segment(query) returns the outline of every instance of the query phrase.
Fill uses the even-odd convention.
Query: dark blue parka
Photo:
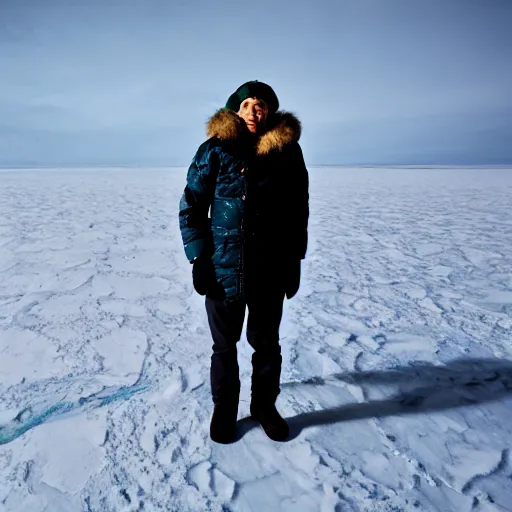
[[[268,120],[266,131],[257,137],[249,133],[243,120],[234,112],[222,108],[208,122],[207,133],[210,138],[200,146],[188,170],[186,187],[180,202],[179,223],[186,255],[191,262],[198,257],[212,257],[216,277],[228,300],[244,298],[247,273],[255,270],[270,283],[278,287],[291,260],[302,260],[306,255],[309,208],[308,174],[299,144],[301,129],[299,120],[290,113],[278,112]]]

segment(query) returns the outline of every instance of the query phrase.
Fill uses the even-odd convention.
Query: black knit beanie
[[[229,98],[226,104],[225,108],[238,112],[241,104],[246,98],[257,98],[266,102],[269,110],[270,115],[274,114],[279,108],[279,101],[273,89],[268,85],[262,82],[256,80],[247,82],[240,86]]]

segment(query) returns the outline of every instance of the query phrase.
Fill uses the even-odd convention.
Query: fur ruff
[[[301,135],[301,124],[298,118],[294,114],[282,111],[279,111],[270,117],[267,123],[266,131],[259,136],[256,145],[256,155],[265,155],[275,150],[280,151],[288,144],[294,142],[298,142]],[[244,121],[239,117],[237,113],[227,109],[219,109],[210,119],[207,124],[207,137],[216,137],[222,140],[236,141],[248,135],[248,131]]]

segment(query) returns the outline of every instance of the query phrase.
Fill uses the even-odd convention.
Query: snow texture
[[[178,228],[177,209],[187,170],[1,171],[0,177],[0,510],[8,512],[143,511],[417,511],[512,511],[512,171],[504,169],[360,169],[310,168],[310,244],[299,295],[286,303],[281,331],[284,361],[279,407],[291,425],[290,441],[274,444],[248,417],[251,350],[244,335],[239,345],[242,386],[239,437],[233,445],[215,445],[207,437],[212,404],[209,389],[210,337],[202,298],[194,294]]]

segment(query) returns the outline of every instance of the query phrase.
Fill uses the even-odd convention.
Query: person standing
[[[192,264],[192,278],[195,291],[205,297],[206,311],[213,341],[210,377],[214,408],[210,425],[210,437],[215,442],[230,443],[235,437],[240,387],[237,344],[241,337],[246,309],[248,310],[247,339],[254,350],[252,358],[251,414],[272,440],[283,441],[289,436],[289,427],[274,405],[279,394],[282,359],[279,334],[284,298],[292,299],[300,287],[301,261],[305,258],[308,240],[309,194],[309,179],[300,144],[301,124],[293,114],[279,110],[279,101],[273,89],[263,82],[251,81],[243,84],[230,96],[224,108],[217,111],[207,123],[208,140],[199,147],[188,170],[185,188],[179,205],[179,223],[186,256]]]

